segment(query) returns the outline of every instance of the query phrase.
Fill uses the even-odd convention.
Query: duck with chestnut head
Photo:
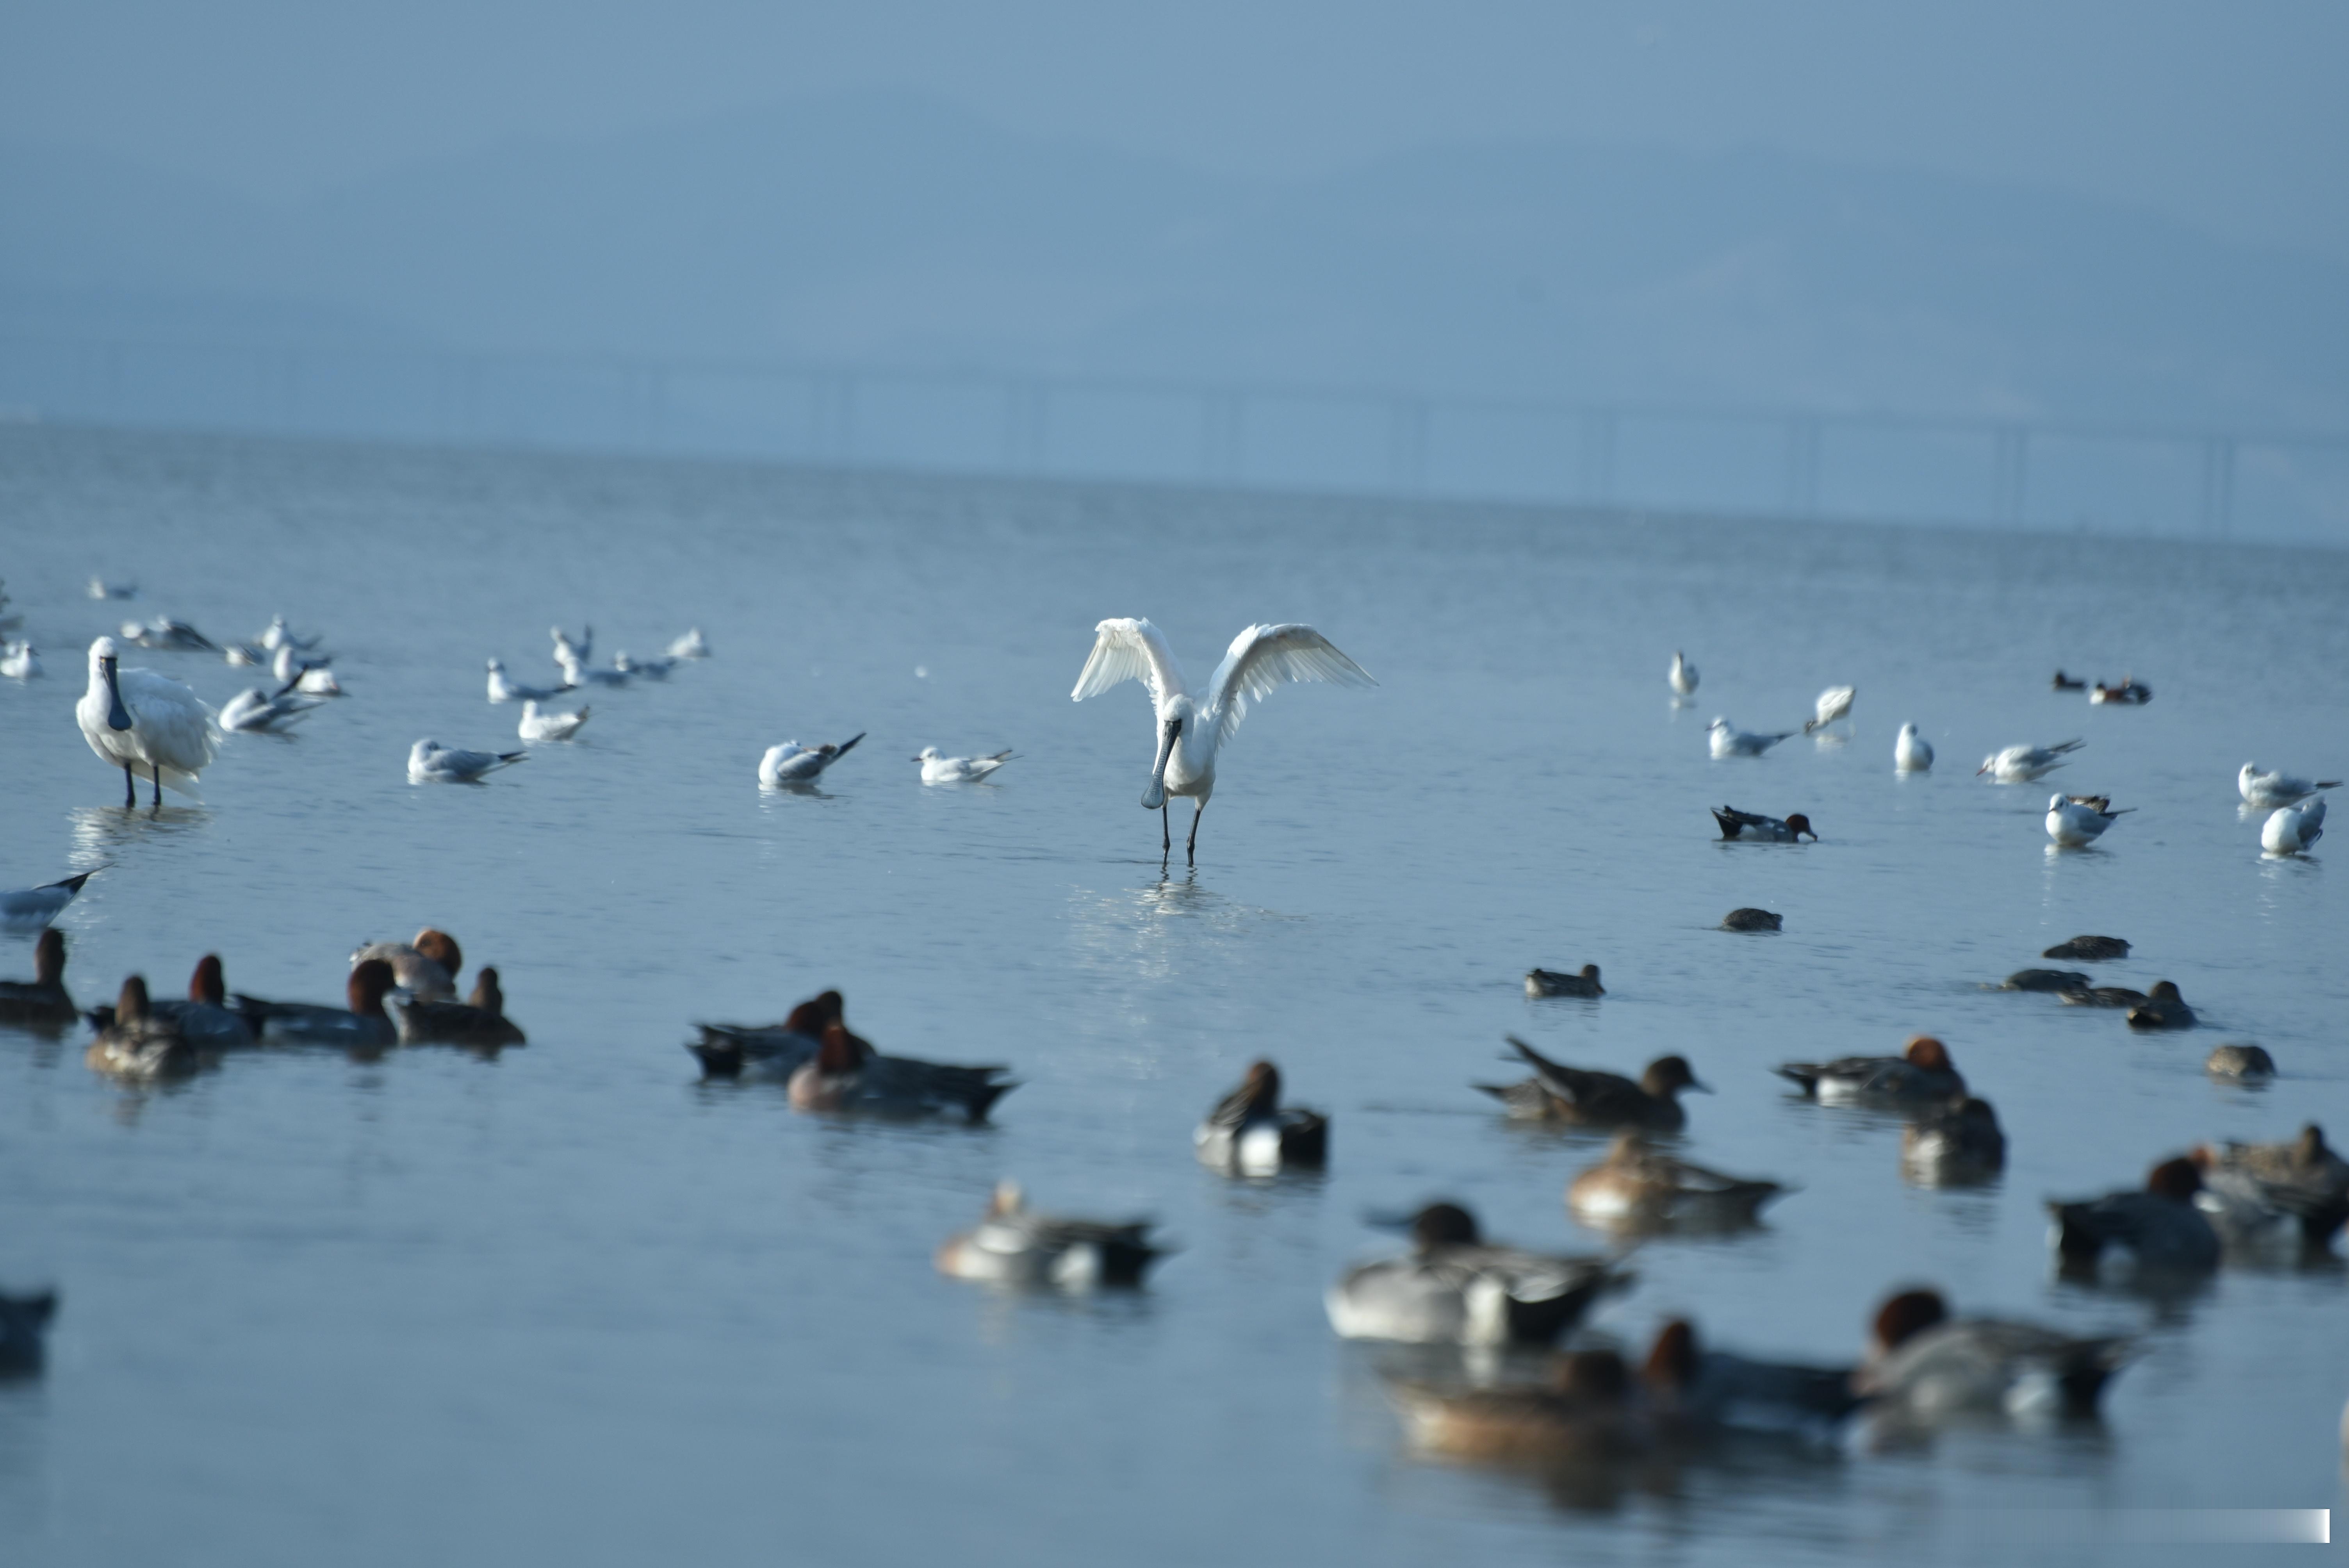
[[[253,1026],[262,1045],[316,1045],[363,1050],[380,1049],[397,1043],[397,1030],[385,1007],[385,999],[396,987],[392,964],[379,958],[358,962],[347,979],[347,1006],[339,1007],[326,1005],[269,1001],[238,993],[232,1003]]]
[[[2220,1266],[2221,1238],[2195,1199],[2204,1186],[2198,1165],[2189,1157],[2163,1161],[2152,1168],[2142,1188],[2077,1201],[2050,1200],[2046,1205],[2055,1222],[2051,1239],[2064,1272],[2093,1276],[2117,1265],[2142,1276],[2191,1277],[2209,1274]]]
[[[787,1087],[791,1105],[800,1110],[908,1118],[957,1113],[974,1125],[986,1119],[993,1102],[1018,1087],[1006,1067],[941,1064],[880,1054],[834,1019],[825,1024],[815,1055],[791,1074]]]
[[[66,937],[52,927],[42,932],[35,948],[35,977],[30,981],[0,981],[0,1025],[10,1025],[52,1033],[71,1026],[80,1015],[63,982],[67,955]]]
[[[481,968],[467,1003],[416,997],[397,990],[387,999],[401,1045],[451,1044],[480,1050],[527,1043],[523,1030],[504,1016],[504,1001],[498,970],[492,965]]]
[[[1910,1037],[1898,1057],[1850,1057],[1820,1063],[1785,1063],[1772,1071],[1797,1084],[1806,1094],[1824,1103],[1896,1105],[1944,1101],[1965,1095],[1965,1081],[1955,1068],[1947,1047],[1935,1037],[1920,1035]]]
[[[125,980],[117,1001],[87,1053],[86,1061],[92,1069],[118,1078],[143,1082],[187,1077],[216,1059],[183,1037],[174,1020],[153,1013],[144,977],[134,974]]]
[[[1868,1357],[1851,1379],[1855,1392],[1874,1401],[1877,1416],[1896,1422],[1929,1424],[1968,1414],[2013,1418],[2093,1417],[2106,1382],[2133,1355],[2136,1342],[2127,1336],[2078,1336],[2025,1322],[1992,1317],[1953,1317],[1938,1290],[1917,1288],[1896,1293],[1882,1304],[1872,1321]]]

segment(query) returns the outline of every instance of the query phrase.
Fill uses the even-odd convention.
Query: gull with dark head
[[[1250,625],[1236,637],[1202,694],[1193,695],[1163,634],[1147,619],[1116,618],[1098,623],[1096,643],[1071,696],[1078,702],[1132,679],[1143,680],[1150,693],[1156,722],[1156,751],[1143,806],[1162,813],[1162,855],[1171,854],[1170,796],[1187,796],[1195,800],[1195,814],[1186,843],[1186,861],[1195,863],[1197,824],[1215,787],[1217,754],[1246,717],[1250,703],[1291,682],[1319,681],[1361,687],[1378,683],[1312,626],[1296,624]]]

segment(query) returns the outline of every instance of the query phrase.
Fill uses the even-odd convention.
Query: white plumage
[[[1897,770],[1905,771],[1930,770],[1935,758],[1934,748],[1921,735],[1913,721],[1902,725],[1896,741],[1895,758]]]
[[[585,706],[574,712],[542,712],[535,699],[525,701],[518,728],[519,738],[527,742],[566,741],[572,738],[586,721],[592,710]]]
[[[2065,765],[2062,757],[2085,744],[2082,740],[2075,738],[2051,747],[2040,748],[2024,745],[2011,746],[1986,758],[1976,775],[1989,774],[1996,783],[2008,784],[2035,780],[2050,771]]]
[[[236,695],[221,709],[218,723],[224,731],[250,733],[281,731],[324,703],[321,698],[301,695],[288,686],[273,695],[261,688],[249,688]]]
[[[1668,673],[1668,680],[1673,692],[1680,696],[1689,696],[1697,689],[1700,678],[1698,668],[1685,659],[1683,653],[1676,650]]]
[[[22,680],[40,676],[44,672],[37,650],[29,642],[13,642],[0,645],[0,676]]]
[[[526,759],[527,751],[495,754],[447,748],[431,738],[416,741],[408,762],[408,775],[410,782],[475,782],[488,772]]]
[[[2266,851],[2278,855],[2299,853],[2310,849],[2323,835],[2323,825],[2326,813],[2326,799],[2321,797],[2302,804],[2278,809],[2267,820],[2261,829],[2261,845]]]
[[[699,627],[696,626],[674,640],[667,646],[667,653],[671,657],[680,659],[702,659],[709,657],[709,650]]]
[[[1715,760],[1742,756],[1760,756],[1793,732],[1765,734],[1738,731],[1724,717],[1717,717],[1708,727],[1710,754]]]
[[[2261,772],[2255,762],[2246,762],[2239,772],[2239,791],[2244,803],[2256,809],[2271,810],[2295,805],[2322,789],[2339,787],[2341,780],[2311,780],[2284,774],[2282,769]]]
[[[1846,717],[1849,715],[1856,695],[1856,688],[1850,686],[1828,687],[1819,695],[1815,703],[1815,717],[1804,726],[1806,734]]]
[[[2061,848],[2081,848],[2095,842],[2122,812],[2105,810],[2059,793],[2052,796],[2045,820],[2045,828],[2049,837]]]
[[[216,758],[221,737],[212,710],[182,683],[145,669],[119,669],[118,645],[112,637],[100,636],[89,645],[89,684],[76,707],[77,720],[92,750],[102,759],[125,770],[127,805],[136,805],[133,772],[145,773],[155,784],[154,802],[159,805],[163,786],[199,800],[198,776]]]
[[[975,781],[986,778],[1013,757],[1010,748],[989,756],[975,758],[943,758],[935,746],[927,746],[913,759],[920,763],[922,781],[926,785]]]
[[[811,783],[824,770],[864,739],[864,731],[842,743],[823,743],[812,748],[802,747],[795,739],[772,747],[763,755],[758,772],[761,787],[770,789]]]
[[[545,700],[556,696],[561,688],[533,686],[510,680],[501,659],[492,658],[487,661],[487,686],[488,700],[492,704],[517,701]]]

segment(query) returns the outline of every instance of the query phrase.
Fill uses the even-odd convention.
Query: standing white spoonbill
[[[477,781],[486,773],[527,758],[527,751],[496,754],[446,748],[434,739],[425,738],[415,743],[409,760],[408,774],[410,783],[439,782],[469,783]]]
[[[1251,624],[1235,638],[1202,696],[1192,695],[1164,634],[1146,619],[1113,618],[1097,624],[1097,640],[1071,696],[1079,702],[1133,678],[1143,681],[1153,702],[1157,740],[1151,779],[1141,803],[1162,814],[1162,854],[1171,854],[1170,795],[1193,798],[1195,813],[1186,844],[1186,862],[1195,863],[1197,823],[1215,788],[1216,755],[1245,718],[1249,704],[1289,682],[1323,681],[1350,686],[1376,686],[1371,676],[1309,624]]]
[[[1898,736],[1894,753],[1897,769],[1903,772],[1930,770],[1936,755],[1933,748],[1920,734],[1913,722],[1903,723]]]
[[[2261,772],[2255,762],[2246,762],[2239,773],[2239,791],[2245,804],[2257,809],[2272,810],[2295,805],[2320,790],[2338,787],[2341,780],[2310,780],[2288,775],[2280,770]]]
[[[2323,824],[2326,812],[2326,799],[2320,797],[2313,800],[2275,810],[2261,827],[2261,845],[2268,853],[2282,855],[2294,854],[2311,849],[2323,835]]]
[[[196,785],[201,772],[217,755],[220,738],[212,710],[182,683],[145,669],[119,669],[116,639],[101,635],[89,645],[89,683],[76,709],[77,721],[92,749],[101,759],[124,769],[127,808],[136,805],[134,769],[148,770],[154,786],[153,804],[160,808],[161,788],[168,783],[175,791],[202,799]]]
[[[2032,781],[2065,764],[2061,758],[2085,743],[2075,738],[2049,747],[2039,748],[2023,745],[2011,746],[1986,758],[1976,777],[1989,773],[1996,783],[2008,784]]]
[[[1724,717],[1717,717],[1709,727],[1710,755],[1716,760],[1740,756],[1760,756],[1793,732],[1764,734],[1739,731]]]
[[[1856,696],[1856,688],[1849,686],[1832,686],[1820,693],[1815,702],[1815,717],[1804,725],[1806,734],[1848,717]]]
[[[2045,820],[2045,830],[2057,846],[2064,848],[2084,848],[2095,842],[2120,814],[2134,809],[2113,811],[2079,799],[2070,798],[2059,793],[2052,796]]]
[[[926,746],[913,759],[922,764],[921,777],[925,785],[975,781],[984,779],[1001,767],[1014,753],[1009,748],[990,756],[975,758],[945,758],[935,746]]]
[[[771,748],[763,756],[757,774],[761,788],[774,789],[810,784],[828,768],[857,745],[865,735],[861,732],[842,743],[823,743],[812,748],[803,748],[794,739]]]
[[[1671,689],[1677,696],[1685,696],[1692,695],[1698,687],[1700,677],[1698,668],[1686,660],[1683,653],[1676,649],[1668,675],[1668,679]]]

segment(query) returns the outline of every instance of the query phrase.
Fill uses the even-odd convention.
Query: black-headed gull
[[[863,731],[843,743],[823,743],[812,748],[802,747],[794,739],[771,748],[764,754],[757,772],[761,787],[771,789],[811,782],[865,738]]]
[[[588,719],[591,709],[585,706],[574,712],[542,712],[536,699],[525,701],[518,729],[519,738],[527,742],[569,741]]]
[[[913,759],[922,764],[921,776],[925,785],[974,781],[987,778],[1014,756],[1009,748],[989,756],[972,758],[947,758],[941,756],[935,746],[927,746]]]
[[[1798,842],[1806,833],[1816,842],[1818,837],[1806,814],[1795,813],[1785,820],[1746,812],[1725,805],[1713,810],[1723,841],[1770,842]]]
[[[2085,742],[2075,738],[2044,748],[2023,745],[2011,746],[1986,758],[1977,771],[1977,778],[1988,773],[1996,783],[2008,784],[2032,781],[2065,764],[2062,759],[2064,755],[2080,748]]]
[[[2326,812],[2326,799],[2321,797],[2298,805],[2278,809],[2268,819],[2261,828],[2261,847],[2270,853],[2282,855],[2302,852],[2311,848],[2323,835],[2323,825]]]
[[[2059,848],[2082,848],[2095,842],[2118,816],[2135,809],[2110,810],[2108,799],[2101,797],[2076,798],[2053,794],[2045,819],[2045,831]]]
[[[77,722],[93,751],[103,760],[124,769],[127,808],[136,804],[134,769],[148,773],[154,785],[153,803],[160,808],[162,786],[201,800],[197,786],[201,771],[217,758],[220,738],[213,711],[182,683],[145,669],[119,669],[116,640],[101,635],[89,645],[89,684],[76,707]]]
[[[120,630],[121,638],[146,648],[163,651],[218,651],[217,645],[191,624],[167,616],[157,616],[148,623],[125,622]]]
[[[487,684],[488,700],[492,703],[552,699],[568,687],[543,687],[516,683],[509,677],[501,659],[492,658],[487,661]]]
[[[554,646],[554,657],[558,664],[585,664],[593,652],[593,627],[589,624],[584,628],[582,636],[575,645],[562,627],[550,627],[550,634]]]
[[[1217,755],[1245,717],[1251,704],[1290,682],[1319,681],[1362,687],[1378,683],[1310,624],[1252,624],[1237,635],[1200,696],[1192,695],[1164,635],[1146,619],[1115,618],[1098,622],[1096,641],[1071,696],[1079,702],[1133,678],[1144,682],[1152,700],[1157,735],[1151,779],[1141,803],[1162,815],[1162,855],[1171,853],[1170,799],[1185,795],[1195,800],[1195,814],[1186,843],[1186,859],[1195,861],[1197,825],[1215,787]]]
[[[1921,735],[1913,721],[1903,724],[1897,738],[1894,755],[1897,769],[1904,772],[1930,770],[1935,758],[1934,748]]]
[[[642,660],[632,658],[626,650],[616,650],[614,655],[613,669],[619,674],[633,676],[639,676],[657,680],[665,680],[679,660],[678,655]]]
[[[2310,780],[2288,775],[2280,770],[2261,772],[2255,762],[2245,762],[2239,774],[2239,791],[2244,803],[2255,809],[2271,810],[2295,805],[2321,790],[2339,787],[2341,780]]]
[[[667,650],[668,656],[678,659],[705,659],[711,655],[700,628],[697,626],[670,642]]]
[[[290,685],[273,694],[258,686],[240,692],[220,709],[218,723],[224,731],[249,733],[281,732],[324,703],[322,698],[301,695]]]
[[[320,696],[342,696],[342,691],[330,667],[332,658],[314,658],[304,655],[292,644],[283,644],[275,650],[271,662],[272,673],[280,683],[303,694]]]
[[[0,892],[0,927],[19,932],[37,931],[49,925],[79,892],[94,872],[87,872],[47,884]]]
[[[410,783],[438,782],[466,783],[477,781],[486,773],[527,758],[527,751],[497,754],[447,748],[432,738],[416,741],[409,759],[408,773]]]
[[[1668,680],[1672,690],[1677,696],[1685,696],[1692,695],[1699,686],[1700,676],[1697,667],[1686,660],[1683,653],[1676,649],[1668,675]]]
[[[11,642],[0,645],[0,676],[23,680],[41,676],[43,668],[37,649],[28,642]]]
[[[1762,734],[1739,731],[1724,717],[1717,716],[1709,727],[1710,753],[1715,760],[1742,756],[1758,757],[1794,732]]]
[[[1805,733],[1808,733],[1848,717],[1856,696],[1856,688],[1849,686],[1827,687],[1816,698],[1814,717],[1804,725]]]
[[[282,646],[291,646],[299,653],[315,649],[323,638],[318,634],[300,638],[290,632],[286,619],[281,613],[274,615],[272,621],[256,640],[262,649],[273,653]]]

